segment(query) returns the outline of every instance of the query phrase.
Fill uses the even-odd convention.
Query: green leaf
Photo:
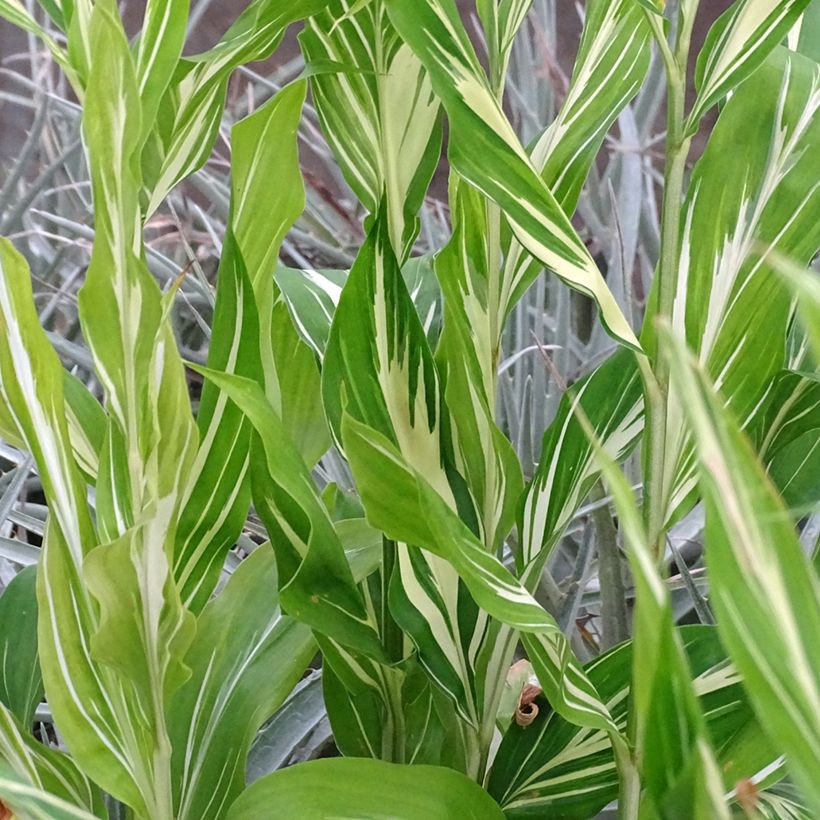
[[[250,502],[250,484],[248,474],[248,455],[250,429],[240,409],[211,382],[203,385],[197,422],[201,444],[188,475],[180,510],[174,553],[174,573],[185,605],[197,613],[205,605],[219,577],[227,550],[233,546],[245,522]],[[261,363],[259,351],[259,326],[252,286],[232,231],[227,230],[217,275],[217,290],[208,360],[209,367],[249,378],[259,378]]]
[[[300,39],[308,70],[328,60],[343,67],[338,72],[315,72],[311,81],[314,103],[325,134],[347,182],[370,215],[378,212],[383,196],[386,200],[391,243],[398,258],[407,259],[419,229],[418,213],[439,158],[441,139],[439,105],[423,66],[411,49],[399,39],[380,0],[355,12],[351,0],[332,0],[324,11],[309,20]]]
[[[364,817],[374,820],[448,820],[456,816],[465,820],[501,820],[504,815],[493,800],[476,784],[463,775],[446,768],[426,766],[407,766],[366,759],[342,758],[311,761],[271,774],[257,781],[234,803],[228,816],[230,820],[262,820],[271,816],[271,807],[284,816],[298,817],[302,820],[323,820],[330,816],[343,820],[359,820]]]
[[[625,345],[635,348],[639,347],[632,331],[585,246],[562,209],[533,166],[491,90],[452,0],[385,0],[392,21],[403,38],[413,49],[429,73],[434,90],[444,105],[450,121],[450,161],[455,170],[501,208],[520,243],[535,257],[572,287],[595,299],[608,332]],[[502,284],[502,315],[506,315],[531,282],[506,279]]]
[[[807,334],[816,361],[820,361],[820,278],[816,271],[804,269],[780,255],[773,255],[773,265],[781,276],[785,278],[789,286],[797,298],[798,316]]]
[[[0,240],[0,392],[27,450],[34,456],[50,511],[46,526],[37,580],[39,653],[47,698],[63,736],[70,741],[73,755],[94,780],[123,800],[139,806],[140,798],[117,727],[117,712],[125,709],[120,685],[111,692],[112,676],[97,667],[88,648],[97,620],[81,576],[84,557],[97,542],[86,501],[86,491],[73,457],[63,403],[64,371],[39,322],[32,295],[30,274],[26,263],[7,240]]]
[[[96,820],[100,815],[92,814],[60,797],[51,794],[40,787],[32,785],[18,775],[7,765],[0,763],[0,799],[24,820]]]
[[[763,63],[767,56],[783,39],[809,4],[809,0],[738,0],[715,22],[709,33],[697,63],[696,80],[699,90],[697,99],[688,117],[687,128],[691,133],[695,132],[703,115],[750,75]]]
[[[144,143],[155,126],[155,118],[164,95],[172,79],[184,45],[190,0],[148,0],[145,11],[135,57],[136,76],[142,111],[142,142]]]
[[[272,548],[263,544],[241,563],[225,587],[205,608],[198,619],[196,636],[184,659],[192,674],[170,703],[169,733],[174,751],[175,818],[222,818],[244,787],[247,752],[258,729],[275,712],[302,675],[316,649],[309,629],[282,614],[278,603],[276,566]]]
[[[785,501],[798,517],[820,502],[820,377],[816,374],[806,374],[784,371],[776,379],[767,397],[767,406],[758,430],[749,430],[769,474]]]
[[[820,205],[820,118],[820,73],[809,59],[780,49],[755,73],[755,80],[737,88],[723,110],[704,153],[693,173],[682,219],[682,263],[672,321],[677,336],[685,338],[743,427],[750,425],[774,377],[785,367],[786,339],[792,307],[788,291],[773,268],[777,251],[807,264],[820,246],[820,225],[814,215]],[[671,403],[668,427],[666,488],[670,515],[693,497],[695,466],[682,418],[683,397]],[[649,352],[655,348],[652,316],[658,289],[653,289],[642,341]],[[736,137],[741,132],[748,137],[739,143]]]
[[[45,745],[33,737],[20,721],[4,707],[0,705],[0,766],[8,769],[8,774],[18,778],[21,785],[25,784],[35,789],[42,789],[55,799],[65,800],[73,807],[91,812],[95,817],[107,817],[102,795],[99,789],[89,781],[85,775],[69,756]],[[0,786],[0,800],[7,799],[3,786]],[[13,808],[16,804],[13,799],[7,800]]]
[[[729,819],[720,772],[706,733],[705,721],[691,683],[692,677],[680,635],[676,629],[671,597],[664,583],[634,496],[625,477],[616,463],[596,440],[592,426],[582,416],[581,420],[593,444],[604,478],[612,493],[635,584],[635,605],[633,631],[633,673],[630,691],[632,722],[630,737],[633,741],[640,775],[641,811],[661,817],[675,812],[684,800],[691,801],[693,816]]]
[[[157,139],[149,143],[149,151],[143,159],[148,197],[145,219],[152,215],[170,190],[180,181],[201,167],[210,155],[221,122],[228,80],[234,69],[243,64],[267,58],[279,44],[290,24],[320,11],[328,0],[253,0],[215,46],[204,52],[180,60],[170,86],[159,108]]]
[[[600,474],[600,466],[595,457],[595,449],[578,418],[578,409],[582,410],[589,422],[601,447],[614,461],[622,461],[639,441],[644,428],[642,387],[634,356],[628,351],[620,351],[613,356],[565,394],[562,398],[555,418],[544,434],[541,456],[536,472],[526,494],[523,510],[522,551],[518,559],[523,578],[536,581],[553,548]]]
[[[0,700],[24,727],[32,724],[35,710],[43,698],[42,676],[39,668],[37,638],[36,567],[27,567],[17,574],[0,597],[0,680]]]
[[[619,778],[611,748],[604,732],[578,728],[557,715],[543,696],[536,699],[537,714],[531,725],[524,727],[513,724],[507,731],[495,757],[487,788],[510,818],[535,818],[557,816],[582,820],[592,817],[618,796]],[[766,741],[755,719],[738,675],[727,662],[715,627],[687,626],[678,630],[692,676],[691,680],[704,716],[710,740],[722,770],[726,789],[730,789],[740,780],[754,776],[777,757]],[[586,673],[610,708],[618,726],[626,726],[634,655],[634,642],[625,642],[585,666]]]
[[[378,638],[369,620],[339,539],[312,481],[308,470],[258,384],[238,376],[191,365],[193,369],[210,379],[238,405],[255,429],[261,446],[252,447],[253,496],[256,507],[265,524],[276,552],[279,567],[282,605],[289,614],[342,644],[379,658],[383,654]]]
[[[441,386],[425,333],[409,295],[390,242],[387,216],[383,208],[358,256],[342,292],[334,317],[322,372],[324,404],[329,423],[344,452],[343,419],[348,414],[389,438],[409,464],[420,472],[454,510],[460,504],[450,482],[450,463],[442,417]],[[426,668],[471,725],[476,726],[471,661],[467,653],[473,642],[475,610],[460,604],[458,575],[445,560],[410,551],[404,543],[398,545],[397,573],[390,586],[391,613],[416,644]],[[473,506],[468,497],[463,505]]]
[[[393,443],[381,434],[349,416],[344,416],[343,439],[350,464],[370,522],[391,538],[427,550],[450,564],[462,579],[476,603],[488,615],[523,632],[522,639],[541,683],[557,711],[579,725],[600,728],[613,733],[613,741],[618,742],[617,730],[607,709],[584,674],[566,639],[552,618],[532,597],[493,554],[486,552],[480,543],[422,474],[408,465]]]
[[[700,484],[707,506],[706,550],[712,603],[723,642],[742,676],[759,720],[775,744],[785,753],[790,769],[812,806],[820,808],[820,787],[815,776],[820,744],[820,652],[815,637],[820,626],[820,590],[817,578],[797,539],[789,514],[738,427],[709,382],[676,337],[667,332],[671,369],[678,390],[688,397],[683,408],[698,450]]]

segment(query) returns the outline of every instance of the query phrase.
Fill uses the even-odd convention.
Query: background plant
[[[817,15],[806,3],[737,3],[716,23],[697,64],[698,98],[686,107],[686,66],[697,3],[684,2],[664,20],[648,2],[590,3],[574,75],[550,125],[525,151],[501,106],[515,36],[529,3],[478,3],[487,73],[450,2],[302,3],[297,16],[311,17],[302,38],[317,117],[347,182],[366,212],[364,241],[350,270],[302,271],[275,265],[283,236],[304,206],[294,141],[306,84],[297,79],[233,130],[230,187],[204,172],[192,178],[208,195],[222,193],[225,220],[215,305],[196,259],[163,295],[151,279],[141,229],[173,187],[204,162],[216,137],[229,71],[270,51],[296,12],[289,4],[253,3],[214,49],[180,60],[185,9],[149,4],[140,39],[131,50],[111,4],[46,9],[69,36],[44,39],[81,100],[96,219],[93,251],[78,313],[90,354],[61,342],[61,352],[94,371],[105,392],[105,409],[53,357],[31,301],[27,270],[9,245],[4,252],[4,437],[34,454],[50,511],[40,563],[40,655],[49,707],[77,765],[49,753],[25,732],[39,689],[7,720],[8,802],[27,812],[25,781],[97,813],[103,809],[89,778],[141,816],[222,816],[241,789],[246,746],[321,647],[325,699],[337,746],[345,755],[453,768],[484,785],[509,816],[555,812],[588,817],[618,795],[621,814],[666,813],[685,802],[700,816],[725,816],[728,802],[783,778],[783,751],[809,805],[815,804],[817,670],[811,639],[817,607],[816,581],[793,527],[818,501],[816,374],[786,287],[772,268],[774,250],[807,264],[816,250],[818,69],[811,53]],[[591,166],[615,117],[623,140],[650,122],[659,96],[652,82],[627,110],[645,79],[653,35],[667,71],[669,120],[662,219],[653,233],[651,161],[617,154],[601,178]],[[365,810],[355,784],[375,781],[370,765],[352,760],[265,778],[232,806],[236,817],[281,806],[337,773],[354,814]],[[255,510],[276,551],[255,548],[221,593],[207,604],[249,504],[248,469]],[[196,423],[169,323],[173,311],[181,338],[210,343]],[[418,213],[438,159],[443,113],[449,122],[451,239],[435,208]],[[520,640],[547,699],[526,730],[512,720],[528,673],[506,680]],[[709,577],[689,567],[666,533],[698,534],[700,496],[706,500]],[[593,175],[581,214],[610,246],[606,279],[570,220],[589,173]],[[620,537],[630,561],[636,599],[634,638],[582,667],[563,634],[570,631],[582,660],[629,636]],[[688,185],[685,160],[701,117],[732,92]],[[417,767],[394,776],[444,783],[454,805],[487,799],[465,780]],[[583,329],[586,315],[558,279],[596,300],[604,328],[625,348],[610,357],[604,331]],[[603,635],[576,631],[578,611],[597,572]],[[632,483],[647,475],[643,521],[618,468],[643,437],[642,458],[626,465]],[[635,284],[654,262],[660,256],[636,356],[641,303]],[[713,628],[675,626],[682,611],[710,624],[712,603],[732,668]],[[758,809],[784,812],[790,791],[753,794]],[[579,541],[567,535],[587,500],[592,521]],[[15,2],[4,12],[39,35],[41,26]],[[31,466],[23,462],[4,497],[11,508]],[[327,211],[317,207],[309,237],[320,250]],[[53,786],[55,767],[70,771],[71,791]],[[663,579],[670,560],[678,566],[677,591]],[[605,484],[616,498],[618,531],[608,510]],[[544,363],[541,338],[562,348]],[[85,484],[93,485],[94,523],[85,502]],[[539,459],[533,444],[550,417]],[[9,556],[32,555],[13,541]]]

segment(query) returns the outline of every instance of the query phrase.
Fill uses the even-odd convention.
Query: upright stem
[[[692,137],[686,133],[685,101],[688,60],[697,2],[682,0],[683,10],[679,13],[678,28],[674,52],[670,47],[656,17],[650,20],[666,67],[667,77],[667,138],[661,225],[661,243],[658,270],[656,318],[671,320],[677,287],[681,245],[681,215],[686,167]],[[648,461],[646,521],[651,544],[658,561],[663,556],[665,541],[665,525],[668,499],[666,442],[667,438],[669,369],[661,348],[663,341],[659,338],[651,374],[647,373],[646,363],[643,368],[648,377],[647,394],[649,405],[649,456]]]
[[[699,0],[679,0],[674,49],[669,44],[662,24],[656,14],[646,13],[666,69],[667,81],[667,123],[666,158],[662,207],[660,256],[656,275],[658,296],[654,318],[671,322],[677,289],[681,247],[681,222],[686,166],[692,138],[687,129],[685,110],[688,66],[692,32]],[[667,431],[669,411],[669,367],[663,349],[664,340],[658,336],[653,363],[641,357],[639,363],[645,386],[649,422],[648,435],[647,482],[644,511],[648,533],[656,560],[660,561],[664,553],[666,516],[668,503],[667,468]],[[628,768],[624,761],[619,796],[619,817],[625,820],[635,820],[639,813],[641,788],[639,778],[642,752],[638,725],[643,716],[636,715],[631,698],[627,726],[627,733],[633,756],[632,776],[624,776]]]

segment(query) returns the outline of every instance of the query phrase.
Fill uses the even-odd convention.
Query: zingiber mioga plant
[[[820,810],[820,602],[815,564],[798,538],[797,519],[820,502],[820,304],[816,274],[803,270],[820,248],[820,3],[739,0],[716,21],[697,60],[694,96],[686,77],[699,1],[589,0],[573,75],[559,112],[530,146],[522,145],[503,108],[510,53],[529,0],[476,0],[487,60],[480,60],[453,0],[255,0],[210,51],[183,58],[188,0],[148,0],[140,36],[129,44],[114,0],[43,0],[36,14],[18,0],[0,0],[0,14],[44,41],[80,99],[94,206],[94,248],[79,296],[80,323],[104,397],[102,403],[62,365],[37,317],[27,264],[7,239],[0,244],[0,432],[35,461],[49,509],[39,566],[17,576],[0,601],[4,663],[0,685],[0,800],[20,817],[251,818],[592,817],[615,800],[620,817],[728,818],[736,808],[768,817],[813,816]],[[206,379],[195,414],[171,322],[176,290],[161,291],[148,269],[142,229],[175,186],[202,166],[218,134],[228,78],[236,67],[271,55],[291,24],[301,20],[306,72],[231,130],[231,211],[220,255],[208,366],[188,365]],[[653,47],[666,70],[668,115],[659,255],[643,326],[632,327],[572,221],[585,180],[610,127],[644,83]],[[543,270],[592,300],[618,351],[566,391],[529,481],[497,412],[505,322]],[[537,598],[549,559],[582,502],[610,491],[636,597],[630,638],[583,666],[558,623]],[[364,241],[350,271],[285,271],[277,263],[281,241],[305,205],[295,136],[309,84],[321,126],[348,184],[366,211]],[[245,786],[245,760],[254,736],[296,684],[318,648],[322,656],[325,703],[341,758],[296,765]],[[699,502],[705,506],[709,625],[678,626],[666,580],[666,532]],[[434,254],[414,257],[420,209],[439,159],[447,120],[451,239]],[[221,586],[220,573],[252,503],[269,535]],[[353,488],[317,481],[316,464],[330,448],[347,463]],[[64,749],[47,746],[29,730],[43,693]],[[691,142],[706,112],[721,109],[702,156],[687,174]],[[640,508],[620,465],[639,448],[645,493]]]

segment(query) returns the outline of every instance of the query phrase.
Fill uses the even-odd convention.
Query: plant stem
[[[605,651],[629,637],[626,606],[626,591],[623,578],[622,567],[616,529],[608,505],[593,510],[592,517],[595,527],[601,602],[601,613],[602,627],[601,650]],[[598,481],[590,494],[590,498],[595,501],[605,498],[606,494],[602,482]]]
[[[657,297],[655,318],[671,322],[677,288],[681,246],[681,218],[686,168],[692,137],[686,133],[685,97],[689,52],[697,2],[683,0],[674,52],[670,48],[656,17],[650,21],[666,65],[667,79],[667,122],[666,161],[662,209],[660,258],[657,273]],[[656,347],[652,378],[647,385],[649,424],[648,437],[646,524],[656,559],[660,560],[664,551],[668,495],[666,446],[669,409],[669,371],[660,338]]]

